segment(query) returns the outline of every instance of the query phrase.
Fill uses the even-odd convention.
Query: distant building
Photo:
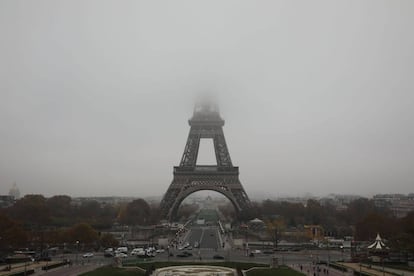
[[[126,197],[112,196],[109,196],[105,197],[76,197],[72,198],[71,203],[72,205],[77,206],[78,206],[85,202],[94,201],[98,202],[101,206],[106,205],[106,204],[113,205],[132,202],[134,200],[138,198],[134,197]]]
[[[322,226],[320,225],[304,225],[304,229],[308,238],[314,241],[319,241],[324,239],[324,230]]]
[[[320,204],[323,206],[331,206],[337,210],[338,211],[343,211],[347,209],[350,202],[351,202],[362,197],[358,196],[352,195],[344,195],[330,194],[329,196],[319,199]]]
[[[12,188],[9,191],[9,196],[11,196],[15,199],[19,199],[20,197],[20,192],[16,184],[17,183],[14,183]]]
[[[375,206],[382,208],[389,208],[396,217],[400,218],[406,216],[410,212],[414,211],[414,194],[405,195],[403,194],[378,194],[373,197],[374,202]]]
[[[0,208],[5,208],[9,207],[13,205],[15,201],[15,198],[13,196],[7,195],[0,195]]]

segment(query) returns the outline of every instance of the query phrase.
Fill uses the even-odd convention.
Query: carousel
[[[384,242],[379,233],[378,233],[374,242],[371,244],[367,246],[368,253],[369,259],[370,259],[374,262],[381,262],[384,258],[388,256],[389,251],[389,247],[386,246]]]

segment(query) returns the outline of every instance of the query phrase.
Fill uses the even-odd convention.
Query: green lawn
[[[122,268],[118,268],[107,266],[96,269],[96,270],[82,274],[80,275],[87,276],[130,276],[135,275],[133,276],[140,275],[145,275],[145,273],[135,270],[133,271],[129,269]]]
[[[221,262],[205,263],[197,263],[169,262],[152,262],[150,263],[140,263],[139,266],[144,269],[150,268],[152,267],[156,269],[158,268],[170,266],[191,265],[207,265],[228,267],[235,268],[239,268],[243,270],[248,269],[253,267],[266,266],[254,263]],[[82,274],[84,276],[123,276],[142,275],[146,274],[137,270],[133,270],[124,268],[117,268],[106,266],[97,269],[93,271]],[[266,268],[253,270],[247,273],[247,275],[252,276],[278,276],[276,275],[285,276],[303,276],[304,274],[295,271],[287,267],[282,267],[275,269],[268,269]]]
[[[301,273],[291,269],[287,267],[279,267],[281,268],[263,269],[256,269],[252,270],[247,273],[248,276],[276,276],[280,275],[281,276],[301,276],[305,275]]]

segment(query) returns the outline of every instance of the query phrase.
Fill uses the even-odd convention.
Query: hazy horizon
[[[414,76],[414,1],[213,1],[203,2],[183,1],[165,2],[121,1],[0,1],[0,61],[0,194],[7,194],[15,181],[23,194],[86,196],[163,196],[172,180],[172,169],[179,164],[189,131],[188,120],[192,115],[194,100],[199,93],[216,93],[225,124],[224,131],[233,164],[239,166],[241,183],[249,195],[287,196],[342,194],[370,196],[382,193],[414,193]]]

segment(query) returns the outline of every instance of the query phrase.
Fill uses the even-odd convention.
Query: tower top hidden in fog
[[[189,121],[190,126],[197,125],[203,125],[208,124],[222,126],[224,125],[224,120],[221,118],[217,101],[210,97],[205,97],[198,99],[195,103],[194,107],[193,116]]]

